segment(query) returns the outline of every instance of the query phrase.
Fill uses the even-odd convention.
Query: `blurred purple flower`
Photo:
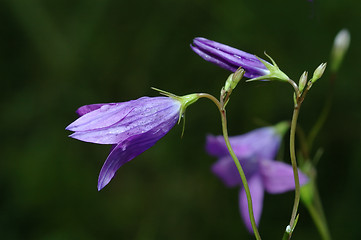
[[[192,50],[204,59],[234,73],[241,66],[245,71],[244,76],[248,78],[255,78],[270,74],[270,72],[266,66],[254,55],[234,48],[205,38],[198,37],[193,40],[193,45],[189,46],[193,49]]]
[[[277,127],[264,127],[239,136],[230,137],[230,143],[242,166],[246,176],[251,194],[255,221],[258,226],[262,212],[264,191],[273,194],[281,193],[295,189],[292,166],[288,164],[274,160],[280,145],[281,139],[281,133]],[[247,199],[239,173],[235,164],[229,153],[223,138],[223,136],[207,136],[206,149],[209,154],[220,158],[212,167],[212,172],[221,179],[227,187],[242,186],[239,195],[239,207],[242,218],[248,230],[253,233],[248,210]],[[299,172],[300,185],[307,183],[307,178],[303,173]]]
[[[166,97],[143,97],[136,100],[118,103],[96,104],[88,105],[81,107],[76,111],[80,117],[75,121],[65,128],[65,129],[75,132],[69,136],[82,141],[100,144],[112,144],[113,146],[100,172],[98,182],[98,191],[107,185],[121,166],[151,147],[171,129],[178,121],[183,107],[183,103],[177,99]]]

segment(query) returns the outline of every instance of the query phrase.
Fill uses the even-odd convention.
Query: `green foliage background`
[[[1,106],[0,130],[1,134],[0,171],[0,239],[130,239],[141,240],[164,239],[251,239],[241,221],[238,210],[238,189],[228,189],[208,171],[215,160],[204,152],[205,134],[221,134],[220,121],[216,108],[209,102],[202,100],[188,108],[185,135],[181,140],[181,126],[177,126],[151,149],[124,166],[108,186],[99,193],[96,189],[98,174],[110,147],[80,142],[69,138],[64,128],[76,118],[75,111],[78,106],[92,103],[128,101],[145,95],[154,96],[158,94],[149,88],[153,86],[181,95],[196,92],[207,92],[218,96],[221,87],[229,73],[203,60],[190,50],[189,45],[194,37],[200,36],[215,40],[261,56],[265,50],[274,58],[282,70],[296,80],[305,69],[311,72],[322,62],[328,61],[333,39],[337,32],[346,26],[352,34],[351,46],[335,83],[334,103],[329,119],[316,140],[316,146],[323,148],[325,152],[318,166],[319,187],[333,239],[360,239],[359,218],[361,211],[359,204],[361,157],[361,93],[361,80],[359,76],[361,47],[360,42],[361,2],[350,0],[247,1],[243,0],[152,0],[75,0],[0,0],[0,54]],[[292,118],[292,88],[284,83],[243,83],[236,89],[228,106],[229,130],[231,135],[241,134],[260,126],[259,122],[274,123]],[[293,200],[293,192],[280,195],[266,194],[260,232],[264,239],[280,239],[290,217]],[[328,92],[328,73],[310,91],[302,108],[300,122],[305,131],[309,131],[323,106]],[[293,239],[320,239],[306,209],[301,205],[299,222]],[[283,160],[290,161],[286,149]]]

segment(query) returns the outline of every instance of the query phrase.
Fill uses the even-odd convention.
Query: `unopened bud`
[[[242,78],[243,78],[245,71],[241,67],[237,69],[236,72],[232,73],[227,79],[225,84],[224,89],[227,92],[232,91],[237,85]]]
[[[227,92],[231,89],[231,85],[234,73],[233,73],[229,75],[225,83],[225,84],[224,88],[223,88],[225,92]]]
[[[243,77],[245,73],[245,70],[244,69],[240,67],[241,68],[238,68],[236,72],[234,74],[232,78],[231,88],[234,89],[237,85],[239,82]]]
[[[319,65],[314,72],[313,76],[311,80],[312,83],[316,82],[319,78],[321,78],[326,68],[327,64],[328,63],[323,63]]]
[[[331,70],[333,71],[337,71],[344,57],[344,56],[348,49],[350,44],[350,34],[348,30],[346,29],[342,29],[336,36],[334,42],[331,53]]]
[[[306,71],[304,71],[299,80],[299,90],[301,93],[306,85],[308,76],[308,72]]]

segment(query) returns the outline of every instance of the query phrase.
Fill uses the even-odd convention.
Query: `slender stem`
[[[221,110],[222,122],[222,128],[224,139],[225,141],[230,154],[235,163],[242,180],[243,185],[247,198],[249,214],[251,223],[256,239],[260,240],[261,238],[259,233],[257,227],[254,216],[253,209],[251,194],[249,188],[248,183],[241,165],[232,148],[230,144],[229,138],[228,135],[227,126],[226,113],[224,109],[222,112]]]
[[[288,82],[294,87],[296,95],[296,100],[294,108],[291,126],[290,141],[290,154],[292,166],[294,174],[295,188],[295,196],[293,208],[290,223],[291,228],[294,229],[294,226],[300,199],[300,187],[298,174],[296,157],[295,148],[295,135],[297,126],[297,122],[300,109],[301,105],[304,100],[306,95],[312,86],[312,82],[308,82],[307,86],[302,93],[299,92],[296,84],[291,80]],[[316,200],[315,198],[313,204],[306,204],[306,205],[320,233],[325,240],[331,240],[326,221],[316,187],[314,185],[314,194],[318,196]],[[310,135],[309,139],[312,143],[306,146],[307,151],[304,152],[307,156],[310,148],[311,148],[314,137],[324,122],[325,118],[320,117],[315,127]],[[322,116],[328,114],[328,106],[325,111],[320,115]],[[292,235],[292,230],[289,234],[288,239],[290,239]],[[316,185],[314,182],[312,184]]]
[[[297,165],[295,149],[295,133],[296,131],[297,123],[299,112],[300,105],[297,104],[294,109],[293,114],[291,125],[290,140],[290,154],[293,171],[294,175],[295,187],[295,196],[293,208],[291,217],[289,225],[290,225],[292,229],[293,229],[296,216],[300,199],[300,188],[298,172]],[[291,231],[289,239],[290,238],[292,233]]]
[[[294,90],[296,94],[296,96],[300,96],[300,92],[298,86],[297,85],[293,80],[289,79],[287,80],[289,84],[290,83],[294,89]]]
[[[323,209],[318,193],[315,181],[314,179],[311,184],[313,184],[313,188],[314,200],[311,204],[305,204],[320,234],[324,240],[331,240],[331,236],[328,228],[326,219],[324,214]]]
[[[292,235],[293,230],[295,226],[295,222],[297,217],[297,212],[300,200],[300,186],[298,172],[296,157],[295,146],[295,137],[297,126],[297,122],[301,105],[310,87],[309,85],[301,94],[297,85],[293,80],[289,79],[288,81],[292,86],[294,88],[295,94],[295,101],[293,114],[291,123],[290,138],[290,155],[293,172],[294,176],[295,188],[295,195],[293,207],[290,221],[289,225],[292,229],[289,233],[288,239],[290,239]]]
[[[213,96],[207,93],[198,93],[197,95],[201,98],[207,98],[211,100],[218,108],[218,109],[221,113],[222,110],[222,107],[220,102]]]
[[[328,231],[327,226],[324,225],[324,221],[323,221],[315,207],[316,206],[311,205],[307,205],[308,211],[309,211],[312,218],[319,231],[319,232],[322,237],[322,239],[326,240],[330,240],[331,239]]]
[[[227,127],[227,123],[226,112],[220,101],[219,101],[213,96],[209,94],[203,93],[201,93],[197,96],[207,98],[214,102],[217,106],[219,110],[221,115],[222,125],[222,130],[225,142],[229,152],[237,168],[240,175],[247,198],[248,207],[251,224],[256,238],[257,240],[261,240],[260,234],[259,234],[255,220],[253,210],[251,195],[246,177],[242,167],[238,159],[231,146],[229,139]]]

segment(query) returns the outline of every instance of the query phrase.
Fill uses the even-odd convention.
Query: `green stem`
[[[248,183],[241,165],[232,148],[230,144],[229,138],[228,135],[227,126],[226,113],[224,109],[222,112],[221,110],[222,122],[222,128],[224,139],[226,143],[229,152],[236,165],[237,168],[242,180],[243,185],[247,198],[249,214],[251,223],[256,239],[260,240],[261,238],[258,231],[254,216],[253,209],[251,194],[249,188]]]
[[[290,154],[293,171],[294,175],[295,187],[295,196],[293,208],[291,217],[289,225],[290,225],[293,230],[295,220],[297,213],[298,208],[300,199],[300,188],[298,172],[297,165],[295,149],[295,135],[300,106],[300,104],[296,104],[294,108],[292,120],[291,124],[290,141]],[[291,231],[289,238],[291,237],[292,233]]]
[[[296,96],[300,96],[300,92],[298,86],[297,85],[293,80],[289,79],[287,81],[290,85],[291,83],[291,85],[294,89]]]
[[[317,227],[319,227],[320,234],[322,235],[325,240],[330,240],[331,238],[331,237],[327,223],[323,208],[319,194],[316,184],[315,185],[314,191],[315,201],[315,205],[317,210],[318,210],[317,212],[319,215],[321,219],[321,224]]]
[[[314,181],[310,184],[313,184],[313,190],[314,188],[313,194],[315,195],[312,204],[305,204],[323,240],[331,240],[331,236],[328,228],[322,205],[320,199],[318,195],[318,191],[317,191],[315,182]]]
[[[214,102],[217,106],[219,110],[221,115],[222,125],[222,130],[225,142],[228,150],[237,168],[240,175],[247,198],[248,207],[251,224],[254,232],[254,234],[257,240],[261,240],[260,234],[259,234],[255,220],[253,210],[251,195],[246,177],[242,167],[240,163],[231,146],[229,139],[227,127],[226,111],[225,110],[221,103],[213,96],[209,94],[203,93],[199,93],[198,96],[207,98]]]

